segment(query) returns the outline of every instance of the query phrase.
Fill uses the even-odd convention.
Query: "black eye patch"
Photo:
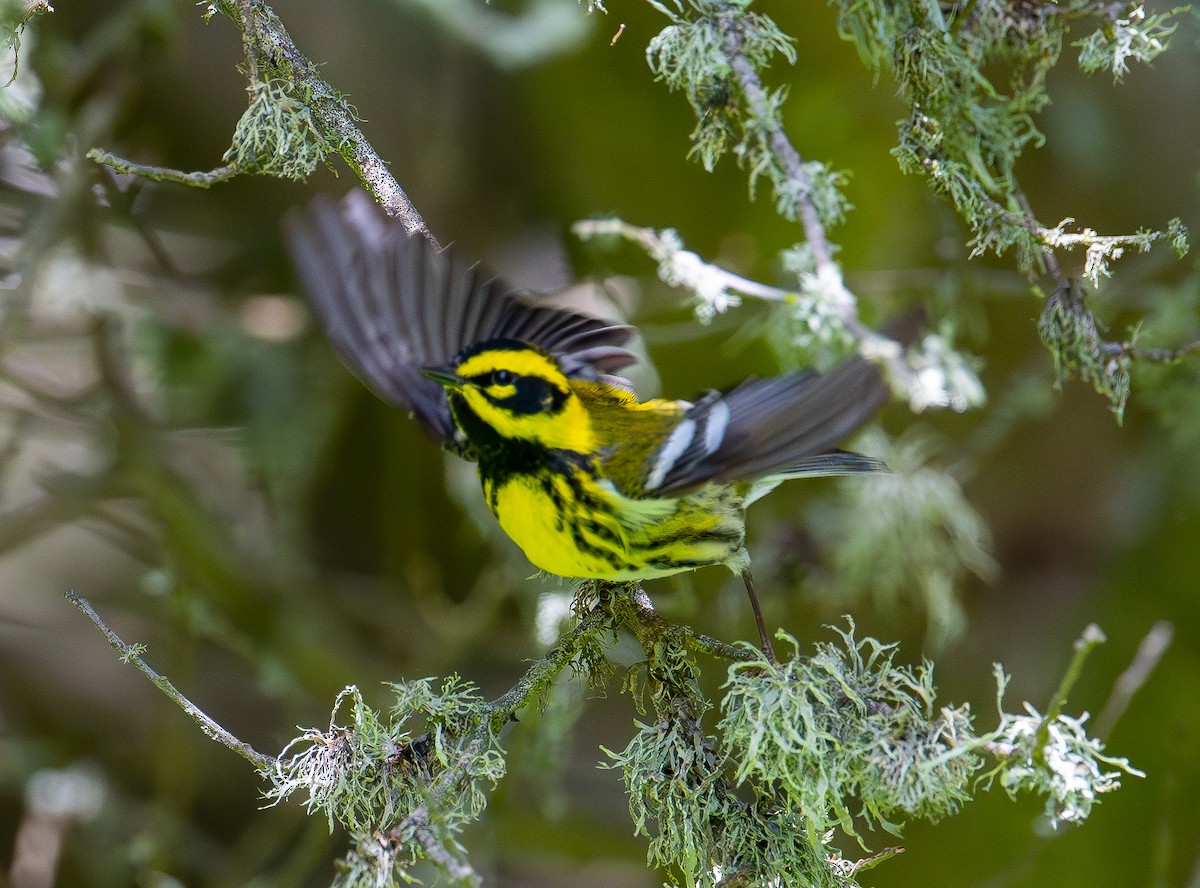
[[[510,370],[506,369],[498,369],[491,374],[491,380],[493,384],[502,386],[512,384],[518,379],[517,374]]]
[[[515,414],[531,415],[541,413],[552,414],[560,411],[569,394],[551,382],[535,376],[522,376],[510,373],[507,382],[501,382],[498,371],[493,376],[493,383],[515,386],[515,393],[505,398],[494,399],[494,403]]]

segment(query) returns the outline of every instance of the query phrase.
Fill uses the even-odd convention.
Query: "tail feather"
[[[833,451],[804,458],[790,466],[786,466],[766,477],[756,480],[751,486],[743,504],[747,506],[768,493],[785,480],[797,478],[839,476],[864,473],[887,473],[891,471],[883,460],[854,452],[840,450]]]

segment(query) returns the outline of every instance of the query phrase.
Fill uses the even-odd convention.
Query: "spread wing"
[[[656,452],[645,484],[647,492],[657,496],[677,496],[708,481],[752,480],[774,476],[828,475],[887,469],[876,459],[831,448],[871,418],[891,394],[877,367],[861,357],[853,357],[826,375],[805,372],[764,379],[750,379],[726,393],[710,393],[690,408],[664,444]]]
[[[348,366],[386,401],[409,410],[442,443],[453,441],[455,430],[443,387],[419,374],[422,367],[448,364],[463,348],[499,337],[530,342],[556,356],[567,375],[593,377],[616,372],[637,360],[624,346],[635,329],[568,310],[537,304],[536,297],[516,292],[447,251],[436,251],[422,235],[410,236],[397,220],[389,219],[363,190],[354,190],[339,204],[326,197],[317,198],[306,211],[293,213],[287,220],[288,245],[300,280],[329,337]]]

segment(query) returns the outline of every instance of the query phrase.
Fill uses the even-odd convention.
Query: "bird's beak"
[[[461,388],[464,383],[464,380],[447,367],[438,366],[422,367],[419,371],[423,376],[436,382],[445,388],[451,390]]]

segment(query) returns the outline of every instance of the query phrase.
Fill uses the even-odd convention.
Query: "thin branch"
[[[40,491],[28,501],[9,508],[0,513],[0,556],[46,533],[85,515],[89,504],[84,498],[68,498],[57,492],[52,495]]]
[[[629,607],[621,610],[636,621],[637,626],[631,626],[639,636],[645,634],[651,637],[660,637],[673,633],[678,634],[683,641],[691,643],[696,649],[715,657],[736,662],[746,662],[759,659],[760,652],[745,646],[724,642],[701,633],[688,626],[671,622],[656,612],[649,597],[639,585],[634,588],[628,598]],[[636,632],[638,628],[649,631],[643,633]]]
[[[112,314],[102,314],[96,319],[91,332],[96,365],[102,386],[109,392],[123,416],[147,422],[150,418],[138,395],[130,374],[127,357],[118,341],[120,335],[119,322]]]
[[[61,381],[42,378],[36,368],[16,368],[0,360],[0,408],[12,411],[19,416],[74,426],[89,425],[94,421],[81,409],[99,390],[99,383],[90,383],[84,388],[74,391],[55,391],[51,389]],[[5,392],[6,387],[12,389],[11,398],[9,392]]]
[[[581,653],[599,632],[612,625],[613,615],[605,606],[599,605],[586,612],[575,627],[565,635],[553,649],[537,661],[531,667],[511,689],[490,704],[490,722],[492,730],[497,733],[510,721],[518,710],[522,708],[553,681],[555,677]]]
[[[736,274],[713,264],[704,262],[696,253],[683,249],[671,230],[659,231],[652,228],[632,225],[618,218],[580,220],[572,226],[572,232],[581,239],[614,235],[639,245],[660,267],[669,266],[673,277],[692,290],[722,289],[769,301],[781,301],[796,296],[795,292],[764,284]]]
[[[147,223],[142,213],[137,210],[136,197],[140,189],[135,187],[137,180],[122,181],[118,179],[116,170],[110,166],[102,166],[103,184],[109,207],[123,211],[153,257],[171,277],[181,282],[197,276],[185,273],[179,266],[164,244],[157,231]]]
[[[739,10],[739,14],[727,13],[719,17],[726,55],[740,87],[751,117],[763,121],[769,133],[771,147],[789,178],[801,185],[798,203],[801,223],[819,270],[826,266],[836,268],[831,248],[818,212],[811,200],[812,181],[803,164],[802,158],[777,121],[769,112],[768,96],[754,66],[744,52],[745,36]]]
[[[1103,632],[1097,624],[1089,623],[1074,644],[1075,652],[1044,716],[1039,724],[1034,747],[1036,756],[1041,757],[1049,741],[1050,726],[1061,714],[1072,689],[1082,672],[1083,665],[1093,649],[1107,640]]]
[[[87,600],[78,595],[73,589],[66,593],[67,599],[87,616],[106,637],[110,645],[120,656],[124,662],[131,663],[168,697],[188,714],[208,737],[220,743],[250,762],[260,773],[267,774],[277,766],[276,759],[258,752],[248,744],[238,739],[211,718],[174,687],[170,681],[153,670],[141,656],[142,647],[127,645],[102,619]]]
[[[122,158],[110,152],[97,148],[87,151],[86,157],[94,162],[112,168],[116,173],[136,175],[153,181],[169,182],[207,189],[216,184],[230,180],[244,171],[239,164],[230,164],[204,172],[186,172],[172,168],[136,163]]]
[[[1022,212],[1022,223],[1038,240],[1041,247],[1041,255],[1045,268],[1054,280],[1058,289],[1065,289],[1070,287],[1070,280],[1063,272],[1058,262],[1054,248],[1045,242],[1044,229],[1040,224],[1024,191],[1013,178],[1013,192]]]
[[[797,184],[796,203],[800,222],[815,265],[816,276],[824,290],[836,294],[842,321],[847,331],[859,341],[862,355],[887,365],[895,387],[909,390],[912,372],[904,360],[904,348],[900,343],[869,328],[859,319],[857,298],[846,286],[842,272],[836,261],[819,212],[812,198],[814,184],[801,156],[788,137],[776,115],[771,112],[769,98],[756,69],[745,51],[746,34],[740,12],[724,12],[716,17],[721,31],[724,52],[742,95],[749,118],[759,121],[766,131],[771,150],[789,180]]]
[[[1156,363],[1174,363],[1196,354],[1200,353],[1200,339],[1186,345],[1176,348],[1157,347],[1145,348],[1137,346],[1131,341],[1105,341],[1101,343],[1101,349],[1103,353],[1111,357],[1125,356],[1137,360]]]
[[[699,632],[688,626],[681,626],[680,628],[685,635],[685,639],[692,647],[710,656],[735,662],[748,662],[759,658],[759,652],[740,644],[732,644]]]
[[[454,883],[478,886],[482,883],[479,875],[469,863],[453,853],[434,833],[430,825],[427,806],[422,806],[405,817],[401,825],[390,830],[387,836],[399,846],[399,837],[404,833],[406,826],[411,828],[427,859],[439,866]]]
[[[464,775],[465,763],[477,756],[488,740],[477,730],[475,739],[465,745],[461,750],[458,763],[445,769],[428,789],[428,802],[409,812],[398,825],[388,830],[387,838],[399,847],[403,847],[405,834],[411,829],[413,835],[421,845],[426,857],[442,868],[453,879],[477,887],[481,882],[480,877],[468,862],[446,847],[446,843],[435,834],[430,815],[430,808],[436,809],[455,788]]]
[[[1172,642],[1174,634],[1174,625],[1164,620],[1155,623],[1139,645],[1133,661],[1118,678],[1108,699],[1095,723],[1094,729],[1098,737],[1105,739],[1122,716],[1132,700],[1156,668]]]
[[[1093,315],[1082,293],[1073,280],[1064,273],[1058,262],[1052,237],[1061,246],[1087,245],[1098,241],[1135,244],[1139,239],[1134,236],[1098,237],[1092,232],[1073,235],[1062,235],[1061,224],[1058,229],[1047,229],[1040,224],[1024,191],[1014,183],[1014,195],[1022,210],[1022,215],[1016,218],[1016,222],[1026,228],[1038,241],[1044,266],[1056,284],[1056,295],[1065,294],[1069,297],[1068,306],[1071,311],[1089,317]],[[1136,360],[1155,363],[1174,363],[1200,353],[1200,339],[1176,348],[1160,347],[1141,347],[1130,341],[1111,341],[1100,338],[1098,344],[1100,352],[1110,358],[1124,357]],[[1151,240],[1163,237],[1162,233],[1152,233],[1147,237]]]

